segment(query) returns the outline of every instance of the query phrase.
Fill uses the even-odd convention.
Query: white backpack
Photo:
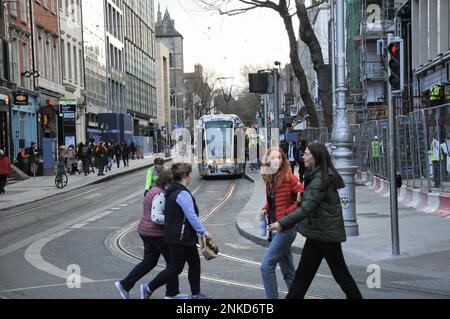
[[[160,225],[164,225],[165,223],[165,216],[164,212],[165,204],[165,194],[163,193],[159,193],[154,196],[152,203],[151,220],[156,224]]]

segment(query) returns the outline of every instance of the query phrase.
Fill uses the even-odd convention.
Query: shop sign
[[[15,93],[14,96],[14,104],[17,105],[28,105],[28,94],[22,93]]]

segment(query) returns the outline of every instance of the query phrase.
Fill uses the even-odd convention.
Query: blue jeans
[[[295,275],[295,268],[291,251],[291,246],[296,237],[296,228],[288,230],[274,233],[270,244],[267,250],[260,268],[264,286],[266,297],[268,299],[278,299],[278,288],[276,274],[276,267],[279,262],[282,274],[288,289],[290,289]]]

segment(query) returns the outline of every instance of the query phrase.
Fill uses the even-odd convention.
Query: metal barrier
[[[423,109],[404,115],[397,116],[396,136],[397,154],[397,169],[403,180],[403,184],[410,187],[420,188],[426,191],[446,192],[450,193],[450,103],[436,107]],[[353,150],[355,163],[362,171],[369,171],[373,174],[385,179],[389,179],[389,127],[387,118],[350,126],[353,139]],[[327,143],[331,139],[326,129],[316,128],[309,128],[303,132],[303,137],[310,143],[316,141]],[[435,156],[437,152],[432,152],[432,144],[439,145],[439,156]]]
[[[420,188],[427,191],[437,191],[450,192],[450,103],[440,106],[419,110],[406,115],[397,116],[396,137],[398,174],[401,174],[404,184],[411,187]],[[380,120],[363,123],[352,128],[353,138],[353,149],[355,156],[355,161],[361,170],[367,170],[380,177],[387,179],[389,174],[389,153],[388,144],[389,129],[387,120]],[[439,156],[433,156],[432,145],[439,145]]]

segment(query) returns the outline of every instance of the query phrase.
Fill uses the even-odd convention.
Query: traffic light
[[[404,83],[404,77],[403,44],[403,39],[396,37],[390,39],[388,46],[389,62],[388,61],[389,71],[389,83],[391,87],[391,93],[399,93],[403,91]]]

